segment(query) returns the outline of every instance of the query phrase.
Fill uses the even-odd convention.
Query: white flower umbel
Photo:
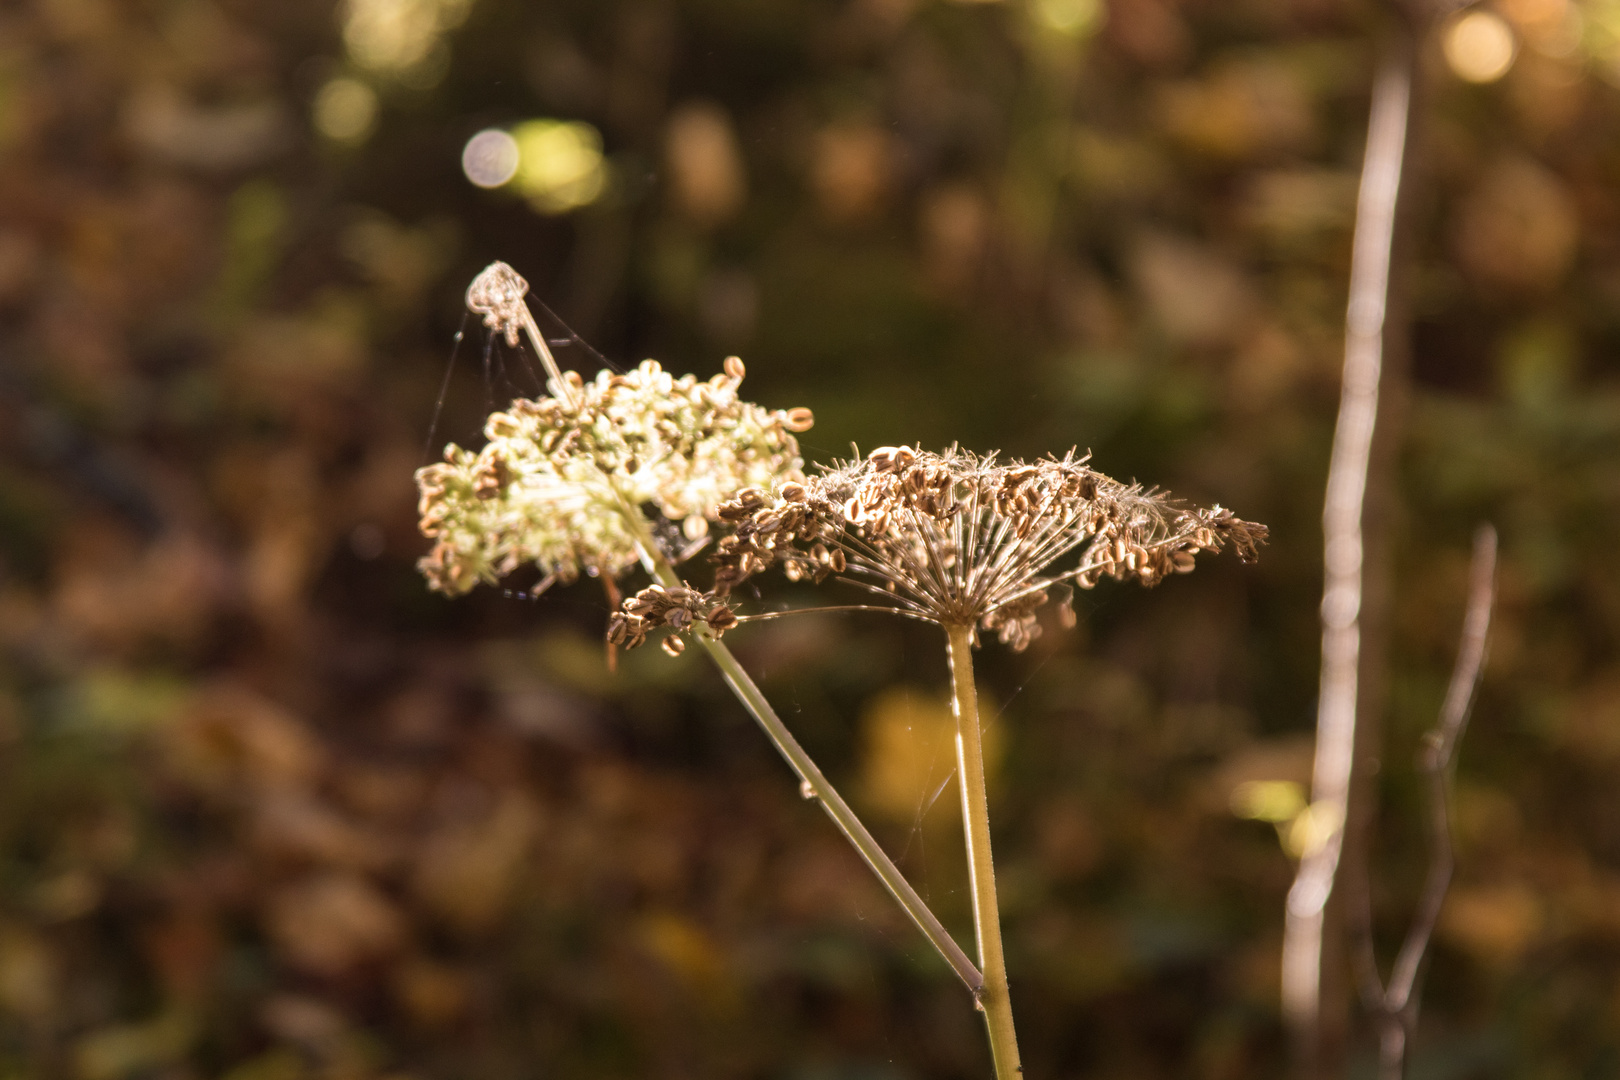
[[[802,462],[793,433],[811,425],[809,410],[766,410],[737,396],[745,368],[735,357],[727,359],[725,372],[704,382],[691,375],[675,378],[650,359],[625,375],[604,371],[587,384],[571,372],[564,376],[567,396],[517,401],[485,422],[486,446],[476,453],[451,444],[443,462],[419,470],[421,529],[437,543],[419,565],[434,588],[453,595],[496,581],[531,563],[540,569],[544,585],[575,580],[581,573],[619,577],[641,561],[640,536],[626,515],[650,506],[660,518],[679,523],[687,540],[704,537],[721,504],[749,486],[769,486],[801,476]]]

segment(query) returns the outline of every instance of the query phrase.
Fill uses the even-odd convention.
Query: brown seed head
[[[736,625],[739,620],[731,608],[713,595],[687,586],[666,587],[654,584],[625,599],[609,623],[608,642],[634,648],[644,643],[649,631],[662,628],[673,631],[663,639],[663,648],[671,655],[678,655],[684,648],[683,634],[695,631],[706,632],[717,638]]]
[[[758,570],[779,564],[790,579],[818,581],[837,572],[902,614],[947,625],[967,625],[993,631],[1013,649],[1022,649],[1041,633],[1036,611],[1056,597],[1059,623],[1072,626],[1071,585],[1090,589],[1102,575],[1152,586],[1170,574],[1190,570],[1194,553],[1231,543],[1245,559],[1252,559],[1267,530],[1218,507],[1208,511],[1183,507],[1155,491],[1121,483],[1092,470],[1085,457],[1006,463],[957,450],[937,454],[903,446],[878,448],[864,460],[845,463],[803,483],[783,484],[772,497],[750,490],[720,508],[719,517],[736,529],[716,546],[716,597],[724,596]]]

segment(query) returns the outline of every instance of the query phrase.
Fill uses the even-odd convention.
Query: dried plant
[[[1380,1080],[1401,1080],[1405,1076],[1407,1051],[1416,1027],[1421,1002],[1419,982],[1455,867],[1450,810],[1458,745],[1466,730],[1484,667],[1496,590],[1497,536],[1494,526],[1485,525],[1476,530],[1467,608],[1456,659],[1437,725],[1422,737],[1417,765],[1425,783],[1429,864],[1420,898],[1386,983],[1380,973],[1374,948],[1369,875],[1366,860],[1348,865],[1350,946],[1363,1006],[1378,1028]]]
[[[547,366],[550,397],[515,402],[486,421],[487,444],[477,452],[450,445],[442,462],[418,470],[420,529],[436,543],[418,565],[433,588],[454,596],[533,564],[542,573],[540,588],[587,574],[609,583],[640,565],[656,582],[634,599],[638,609],[660,624],[693,631],[733,691],[797,774],[804,797],[816,799],[886,887],[971,991],[979,992],[982,976],[799,744],[719,637],[736,621],[727,607],[679,584],[673,565],[696,553],[724,504],[745,491],[805,482],[795,436],[814,421],[808,409],[767,410],[737,397],[745,367],[735,356],[726,360],[724,373],[706,381],[670,375],[650,360],[625,375],[603,371],[591,381],[560,372],[525,303],[527,284],[509,266],[495,262],[475,279],[467,293],[467,306],[514,346],[523,334]],[[634,646],[645,639],[616,617],[612,641]],[[671,653],[682,651],[684,638],[665,643]]]
[[[1368,541],[1365,514],[1369,486],[1388,482],[1388,468],[1373,472],[1374,441],[1379,429],[1379,401],[1397,209],[1408,138],[1415,51],[1401,48],[1386,62],[1375,83],[1351,257],[1351,290],[1347,311],[1343,377],[1323,510],[1324,590],[1321,608],[1322,639],[1316,739],[1310,806],[1331,828],[1302,856],[1286,903],[1281,964],[1281,1004],[1285,1021],[1291,1027],[1301,1075],[1318,1072],[1322,1049],[1322,979],[1329,899],[1334,889],[1350,821],[1364,627],[1369,615],[1364,587]]]
[[[1265,526],[1244,521],[1221,507],[1205,510],[1182,507],[1159,492],[1109,478],[1073,455],[1031,463],[1007,462],[955,449],[939,454],[901,446],[876,449],[862,461],[845,462],[813,480],[784,480],[771,492],[751,487],[720,507],[717,515],[734,530],[717,544],[715,585],[709,595],[682,590],[678,600],[651,592],[627,600],[610,631],[619,640],[638,645],[654,627],[685,631],[700,621],[719,632],[740,620],[723,601],[737,585],[774,564],[794,581],[837,575],[878,598],[864,607],[950,626],[966,626],[996,633],[1001,642],[1020,652],[1041,633],[1037,612],[1054,599],[1060,622],[1072,627],[1071,586],[1090,590],[1102,576],[1150,585],[1193,569],[1195,555],[1231,544],[1245,561],[1252,561],[1267,532]],[[1074,566],[1053,569],[1077,554]]]
[[[1022,1075],[1008,985],[992,859],[982,741],[971,655],[980,630],[994,631],[1002,642],[1021,651],[1041,632],[1036,612],[1056,596],[1060,621],[1073,626],[1072,587],[1092,588],[1102,575],[1154,585],[1169,575],[1193,570],[1195,554],[1232,545],[1246,562],[1253,560],[1268,530],[1220,508],[1185,509],[1159,492],[1110,479],[1073,454],[1032,463],[1007,462],[954,449],[940,455],[903,446],[878,448],[863,460],[844,462],[811,480],[785,480],[770,491],[750,487],[717,510],[733,530],[717,544],[715,585],[708,594],[684,587],[654,586],[626,600],[610,625],[610,639],[634,647],[655,628],[668,628],[664,647],[678,654],[682,633],[710,640],[743,620],[770,616],[738,616],[725,600],[737,585],[775,564],[792,580],[822,581],[833,575],[876,596],[877,602],[844,607],[880,611],[936,623],[946,631],[957,732],[957,764],[982,985],[974,995],[985,1016],[997,1080],[1014,1080]]]
[[[591,383],[559,371],[524,301],[527,285],[505,264],[495,263],[468,288],[467,305],[513,346],[523,333],[547,366],[550,397],[519,401],[487,418],[487,445],[477,453],[451,445],[444,462],[419,470],[421,528],[436,544],[419,565],[434,588],[455,595],[534,563],[545,586],[587,574],[613,580],[640,564],[655,580],[614,611],[607,632],[610,647],[642,645],[652,630],[665,629],[663,648],[676,656],[692,637],[708,652],[736,694],[799,775],[804,795],[817,800],[970,990],[985,1014],[997,1077],[1012,1080],[1021,1074],[999,927],[980,729],[970,653],[983,629],[1018,651],[1040,635],[1039,610],[1056,598],[1060,621],[1073,626],[1072,589],[1090,589],[1104,576],[1150,584],[1193,569],[1196,554],[1232,545],[1246,562],[1254,559],[1267,530],[1224,509],[1187,509],[1156,490],[1112,480],[1073,454],[1026,464],[952,449],[943,454],[889,446],[806,479],[793,434],[811,426],[809,410],[767,411],[736,396],[745,369],[734,356],[714,379],[674,378],[650,360],[625,376],[602,371]],[[957,754],[979,962],[975,967],[817,768],[719,638],[749,617],[736,614],[728,599],[736,586],[774,565],[793,580],[839,578],[875,595],[875,602],[844,606],[935,622],[946,631],[957,726]],[[677,579],[672,565],[696,551],[716,523],[728,530],[716,545],[714,585],[706,593]],[[658,540],[658,525],[686,545]]]

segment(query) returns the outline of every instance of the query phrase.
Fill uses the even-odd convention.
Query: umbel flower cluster
[[[1208,510],[1182,507],[1159,492],[1116,481],[1090,468],[1087,457],[1004,462],[955,449],[939,454],[903,447],[885,447],[806,481],[796,478],[742,491],[718,511],[733,531],[717,543],[715,584],[711,594],[683,593],[678,604],[644,593],[626,600],[609,633],[633,646],[659,625],[681,633],[718,611],[717,632],[738,620],[723,601],[737,585],[773,565],[792,579],[819,582],[833,574],[876,596],[870,607],[947,626],[968,626],[996,633],[1002,642],[1020,651],[1041,633],[1036,611],[1056,599],[1060,622],[1073,625],[1072,586],[1088,590],[1103,576],[1154,585],[1170,574],[1192,571],[1195,555],[1231,544],[1244,561],[1252,561],[1268,530],[1217,506]]]
[[[691,375],[675,378],[650,359],[625,375],[603,371],[589,383],[569,371],[548,398],[518,400],[486,420],[487,445],[476,452],[450,444],[444,461],[418,470],[420,529],[436,543],[418,565],[433,588],[451,595],[463,594],[481,582],[491,584],[531,562],[543,574],[538,589],[585,574],[616,578],[642,560],[645,531],[639,528],[644,507],[656,508],[655,518],[678,524],[689,542],[705,537],[720,505],[742,490],[804,479],[795,435],[813,423],[809,409],[767,410],[737,396],[745,371],[740,359],[727,359],[724,372],[704,382]]]

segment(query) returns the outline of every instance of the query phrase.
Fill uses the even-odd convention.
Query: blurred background
[[[1364,0],[36,0],[0,9],[0,1076],[106,1080],[625,1077],[894,1080],[988,1076],[982,1024],[962,989],[861,866],[699,656],[644,650],[605,665],[603,590],[589,581],[533,602],[492,589],[448,602],[420,581],[412,472],[533,381],[532,366],[461,316],[461,290],[490,259],[510,261],[549,308],[606,358],[710,375],[739,352],[753,401],[814,409],[810,461],[903,440],[1028,455],[1092,448],[1099,468],[1270,524],[1273,541],[1256,568],[1223,556],[1152,591],[1106,583],[1083,597],[1080,629],[981,656],[996,759],[992,803],[1015,1007],[1030,1077],[1241,1078],[1285,1072],[1276,969],[1314,723],[1321,502],[1338,382],[1352,217],[1371,81],[1390,16]],[[1412,1076],[1563,1078],[1620,1076],[1620,572],[1620,6],[1610,0],[1500,0],[1453,16],[1424,39],[1398,297],[1406,387],[1385,405],[1403,428],[1392,511],[1393,570],[1373,905],[1386,958],[1402,931],[1424,867],[1413,750],[1440,703],[1461,619],[1470,533],[1485,518],[1502,529],[1501,599],[1481,701],[1459,757],[1457,881],[1439,928]],[[730,639],[784,715],[952,927],[970,933],[937,630],[826,614],[750,627]],[[1370,1074],[1368,1032],[1351,1021],[1344,1068]],[[591,373],[599,359],[572,343],[560,358]]]

